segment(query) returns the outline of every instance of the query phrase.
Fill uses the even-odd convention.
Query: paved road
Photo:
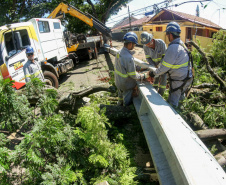
[[[110,54],[100,54],[98,58],[98,60],[94,59],[91,60],[81,61],[76,65],[74,69],[70,71],[66,74],[62,75],[59,80],[60,86],[59,85],[60,90],[65,91],[78,91],[91,86],[101,83],[103,83],[102,79],[109,78],[109,70],[113,70],[113,65],[114,57],[109,55]]]
[[[75,66],[74,70],[71,71],[66,74],[62,75],[59,80],[60,84],[59,88],[63,91],[77,91],[82,90],[82,89],[104,82],[100,79],[109,78],[109,71],[113,71],[114,69],[113,65],[114,63],[114,56],[107,54],[99,54],[98,60],[94,59],[80,62]],[[135,47],[134,50],[134,57],[135,57],[142,60],[146,59],[142,48],[140,47]],[[123,43],[114,41],[113,40],[112,44],[116,49],[120,49],[123,47]],[[98,66],[101,69],[97,69]]]

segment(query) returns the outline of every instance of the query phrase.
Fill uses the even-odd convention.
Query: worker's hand
[[[146,73],[144,73],[145,77],[145,79],[147,79],[151,76],[149,75],[150,71],[149,71]]]

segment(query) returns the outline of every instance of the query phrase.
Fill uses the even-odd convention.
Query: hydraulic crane
[[[48,17],[49,18],[62,18],[62,15],[65,14],[70,14],[70,15],[79,19],[90,26],[95,28],[107,37],[112,37],[111,33],[111,29],[110,29],[101,22],[91,15],[83,12],[71,5],[63,4],[65,3],[60,3],[53,11]],[[68,53],[77,52],[77,53],[81,52],[77,50],[80,50],[89,48],[92,43],[79,44],[79,43],[73,41],[73,40],[71,37],[72,33],[67,33],[66,36],[66,41],[67,49]],[[86,41],[87,40],[85,36],[83,35],[79,35],[76,40],[80,40],[81,38]],[[102,42],[102,39],[100,39],[101,41],[99,42]],[[91,53],[89,52],[84,52],[87,53]],[[73,37],[75,38],[75,36],[72,36]]]

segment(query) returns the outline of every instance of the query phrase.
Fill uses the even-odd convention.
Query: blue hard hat
[[[34,49],[30,46],[29,45],[26,49],[26,53],[34,53]]]
[[[146,32],[142,32],[141,35],[141,43],[143,44],[147,44],[153,39],[153,35],[150,33]]]
[[[171,33],[178,36],[180,35],[181,31],[179,24],[175,22],[171,22],[167,25],[165,33],[166,32],[167,33]]]
[[[129,32],[125,34],[123,38],[124,41],[127,42],[132,42],[136,44],[138,44],[138,39],[137,35],[133,32]]]

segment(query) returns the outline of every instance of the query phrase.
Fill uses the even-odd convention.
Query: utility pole
[[[129,7],[128,5],[128,10],[129,18],[130,30],[131,31],[132,30],[131,27],[131,20]]]

